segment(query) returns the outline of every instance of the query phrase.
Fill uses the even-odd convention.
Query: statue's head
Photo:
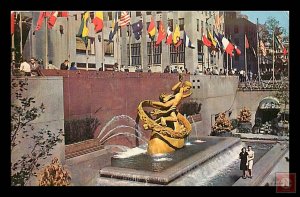
[[[183,84],[184,91],[187,91],[191,89],[192,85],[193,84],[189,81],[185,81]]]

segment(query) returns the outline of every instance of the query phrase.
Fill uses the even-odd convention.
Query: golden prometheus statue
[[[139,118],[144,122],[143,126],[145,130],[150,130],[152,131],[150,139],[148,143],[148,148],[147,152],[152,155],[157,154],[169,153],[181,148],[184,146],[184,138],[190,134],[192,128],[189,122],[183,115],[179,113],[177,107],[183,99],[191,95],[193,93],[190,90],[192,86],[192,83],[188,81],[183,82],[183,77],[180,73],[179,78],[179,82],[172,87],[173,94],[168,94],[162,93],[159,97],[159,101],[144,100],[139,104],[138,108],[138,112]],[[155,109],[149,113],[144,110],[144,107],[151,107]],[[189,93],[186,92],[190,91]],[[155,118],[151,117],[154,116]]]

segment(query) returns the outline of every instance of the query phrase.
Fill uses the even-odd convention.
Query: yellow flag
[[[208,29],[208,35],[214,47],[216,47],[217,43],[214,39],[210,31]]]
[[[83,26],[82,37],[84,37],[88,36],[89,31],[87,25],[87,21],[89,17],[89,12],[85,12],[84,17],[83,15],[84,25]]]
[[[173,44],[177,44],[178,42],[179,40],[180,42],[180,29],[178,24],[177,24],[173,33]]]

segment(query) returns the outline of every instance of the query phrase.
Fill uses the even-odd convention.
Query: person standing
[[[240,164],[240,170],[244,171],[243,172],[243,174],[242,178],[245,179],[246,179],[247,163],[247,159],[248,153],[246,151],[246,147],[243,147],[239,155],[240,161],[241,159]]]
[[[71,64],[70,70],[77,70],[76,64],[77,63],[73,62]]]
[[[25,74],[25,76],[31,76],[31,67],[29,63],[27,63],[25,59],[23,60],[22,61],[22,62],[20,66],[20,71],[23,71]]]
[[[61,64],[60,69],[63,70],[68,70],[68,65],[69,61],[67,60],[66,60]]]
[[[54,65],[53,64],[52,60],[49,60],[49,64],[47,65],[47,69],[53,69],[58,70],[58,68]]]
[[[254,151],[252,150],[252,146],[248,146],[248,149],[247,154],[248,152],[247,160],[247,164],[249,176],[249,178],[252,178],[252,171],[253,165],[254,155]]]

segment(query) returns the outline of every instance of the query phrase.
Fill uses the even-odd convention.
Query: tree
[[[275,36],[279,36],[287,33],[285,28],[280,26],[280,24],[278,20],[277,20],[273,17],[268,17],[264,25],[266,27],[264,28],[263,29],[263,34],[266,39],[268,39],[264,41],[269,41],[267,42],[272,43],[273,41],[273,31],[275,34]]]
[[[12,100],[11,109],[11,156],[16,147],[21,145],[24,140],[32,140],[34,145],[28,148],[24,154],[13,163],[11,165],[11,185],[16,186],[23,186],[27,184],[32,175],[37,176],[36,170],[39,170],[40,162],[43,159],[47,159],[47,157],[52,155],[51,150],[58,144],[56,143],[62,142],[61,135],[62,137],[62,129],[58,130],[57,134],[48,129],[48,125],[37,132],[34,127],[31,123],[38,118],[45,112],[45,107],[43,103],[38,107],[33,106],[35,102],[34,97],[27,97],[22,94],[27,90],[28,83],[27,79],[23,80],[17,80],[12,77],[11,86],[11,96]]]
[[[284,109],[283,116],[284,122],[285,120],[285,114],[287,107],[287,106],[289,103],[289,84],[287,80],[282,80],[282,84],[279,87],[276,93],[275,92],[275,97],[279,99],[280,102],[284,103]]]

